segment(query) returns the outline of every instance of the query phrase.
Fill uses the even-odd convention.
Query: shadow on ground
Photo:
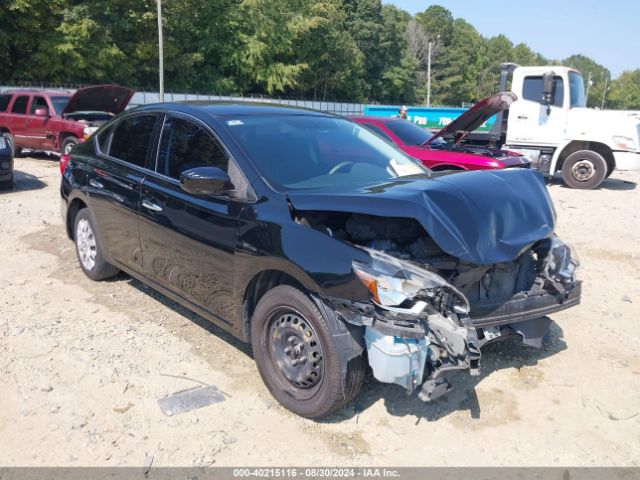
[[[0,195],[15,192],[37,190],[45,188],[48,185],[35,176],[18,170],[14,170],[14,179],[13,188],[0,190]]]
[[[621,191],[632,190],[636,189],[637,185],[635,182],[610,177],[604,180],[600,186],[593,190],[606,190]],[[548,183],[551,186],[559,186],[563,188],[571,188],[565,185],[561,177],[555,177],[550,179]]]

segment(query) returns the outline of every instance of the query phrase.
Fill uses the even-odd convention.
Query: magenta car
[[[435,134],[409,121],[394,117],[364,116],[354,116],[350,119],[396,145],[407,154],[417,159],[434,171],[451,170],[470,170],[516,168],[530,168],[530,162],[528,158],[517,153],[489,147],[474,146],[463,143],[466,137],[499,111],[506,110],[516,97],[510,93],[500,93],[484,99]]]

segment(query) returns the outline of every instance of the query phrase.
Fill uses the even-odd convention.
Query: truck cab
[[[494,139],[500,139],[506,149],[528,155],[535,168],[550,176],[560,171],[566,184],[573,188],[589,189],[598,187],[614,170],[640,170],[640,114],[635,112],[587,109],[583,77],[578,70],[561,66],[533,66],[523,67],[513,64],[502,64],[500,91],[510,90],[518,96],[508,111],[499,115],[494,126]]]

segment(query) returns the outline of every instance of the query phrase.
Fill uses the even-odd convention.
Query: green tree
[[[590,58],[583,55],[577,54],[569,57],[562,62],[562,64],[576,69],[580,71],[584,78],[585,86],[588,90],[587,106],[592,107],[600,106],[602,101],[603,91],[611,76],[610,71]],[[587,85],[590,80],[592,85]]]
[[[611,87],[608,93],[606,106],[610,108],[640,110],[640,69],[623,72],[620,76],[611,83]]]

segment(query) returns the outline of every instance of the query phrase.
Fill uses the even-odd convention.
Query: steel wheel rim
[[[310,392],[322,382],[324,368],[324,357],[321,343],[316,331],[300,313],[290,310],[280,310],[273,313],[270,317],[266,331],[267,349],[267,355],[272,366],[282,381],[298,389]]]
[[[62,153],[67,154],[69,154],[71,151],[74,145],[75,144],[70,142],[65,145],[64,152]]]
[[[582,182],[590,180],[595,174],[595,166],[590,160],[582,159],[574,164],[572,168],[572,173],[575,179]]]
[[[79,220],[76,233],[76,243],[79,257],[82,264],[85,269],[90,271],[95,267],[97,251],[97,246],[95,237],[90,224],[85,218]]]

